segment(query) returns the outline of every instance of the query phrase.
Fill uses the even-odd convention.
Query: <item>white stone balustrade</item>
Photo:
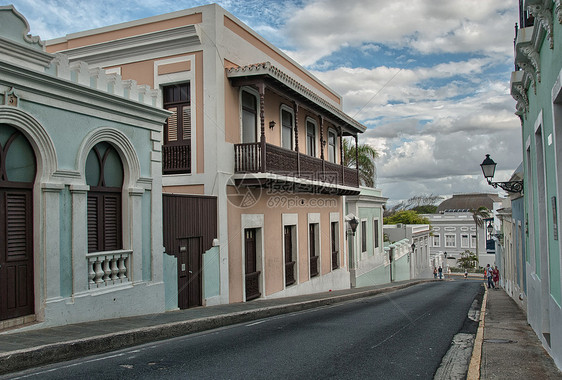
[[[130,250],[120,250],[118,251],[110,251],[88,254],[86,257],[88,261],[88,288],[91,289],[102,288],[114,285],[130,282],[130,262],[132,251]]]

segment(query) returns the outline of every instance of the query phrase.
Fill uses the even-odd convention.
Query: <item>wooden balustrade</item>
[[[261,294],[259,290],[259,282],[260,270],[255,272],[245,274],[246,290],[246,302],[260,297]]]
[[[191,173],[191,144],[185,144],[183,145],[162,145],[162,168],[163,174],[184,173]]]
[[[318,261],[319,263],[319,256],[311,256],[310,259],[310,276],[313,277],[318,276],[319,274]]]
[[[270,144],[258,143],[244,143],[242,144],[235,144],[235,173],[270,173],[297,177],[299,178],[352,187],[359,187],[357,170],[323,160],[298,152]],[[265,160],[263,160],[264,149],[265,151]]]
[[[286,262],[285,265],[285,285],[288,286],[293,284],[296,282],[295,277],[294,269],[296,261],[292,261],[290,262]]]

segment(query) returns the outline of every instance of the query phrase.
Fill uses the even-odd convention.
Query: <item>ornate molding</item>
[[[525,44],[518,47],[523,56],[518,56],[515,62],[518,66],[522,68],[525,72],[529,73],[533,79],[533,88],[535,88],[536,81],[540,83],[541,79],[541,68],[539,52],[535,48],[534,44]]]
[[[539,22],[541,27],[544,28],[547,34],[547,37],[550,43],[550,48],[553,49],[554,48],[553,33],[553,22],[552,5],[552,1],[549,0],[544,2],[540,1],[540,3],[536,4],[531,4],[526,7],[535,18],[535,20]]]
[[[516,110],[515,114],[519,116],[522,120],[525,117],[529,109],[529,100],[528,98],[524,80],[524,76],[521,71],[517,71],[512,73],[511,80],[511,95],[517,102],[516,106]]]

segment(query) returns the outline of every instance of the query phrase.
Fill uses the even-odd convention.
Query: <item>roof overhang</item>
[[[344,135],[354,135],[365,132],[367,128],[363,125],[352,118],[323,98],[287,74],[271,64],[270,62],[266,62],[257,64],[227,68],[225,73],[235,87],[246,86],[253,86],[263,83],[270,89],[284,96],[291,98],[320,113],[324,117],[336,125],[341,127]]]

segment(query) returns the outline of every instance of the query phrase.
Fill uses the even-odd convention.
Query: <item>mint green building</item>
[[[511,94],[517,102],[516,108],[522,124],[526,251],[525,249],[527,312],[528,321],[559,368],[562,368],[562,299],[560,225],[561,221],[560,202],[562,191],[562,10],[560,0],[522,0],[520,4],[520,17],[515,44],[515,70],[511,78]]]
[[[38,328],[81,322],[160,312],[165,310],[165,290],[163,277],[161,140],[162,126],[170,113],[156,107],[158,93],[133,81],[123,81],[119,75],[109,75],[82,62],[70,63],[64,55],[47,53],[40,38],[30,35],[27,20],[11,6],[1,6],[0,14],[0,330],[13,327]]]

